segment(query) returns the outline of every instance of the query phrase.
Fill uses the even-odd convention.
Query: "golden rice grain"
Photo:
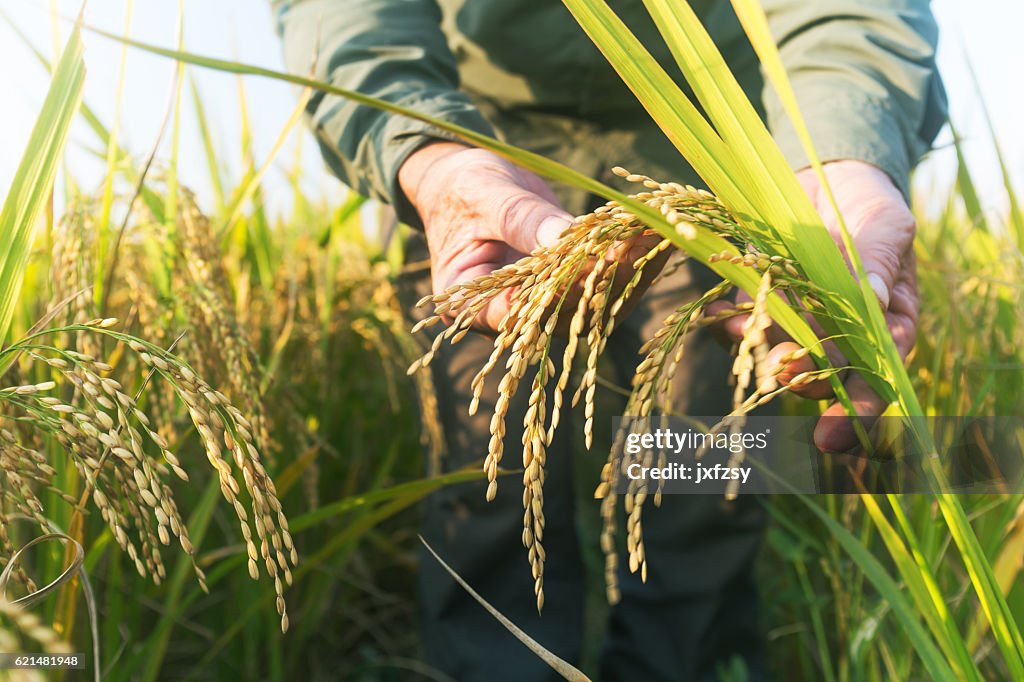
[[[671,241],[663,239],[631,262],[620,262],[616,257],[626,245],[654,234],[630,212],[612,200],[592,213],[575,219],[556,243],[473,281],[450,286],[445,292],[423,298],[418,305],[433,304],[433,310],[413,327],[414,333],[444,323],[447,329],[436,335],[428,351],[409,368],[410,374],[428,366],[444,341],[455,343],[464,337],[483,308],[498,295],[509,295],[509,311],[499,323],[491,354],[473,380],[469,412],[474,414],[480,406],[487,377],[504,363],[490,425],[490,439],[482,466],[488,478],[486,500],[493,500],[497,492],[497,473],[505,452],[506,421],[513,397],[532,374],[522,440],[523,525],[522,540],[528,555],[539,609],[543,603],[543,485],[547,451],[559,422],[574,363],[585,345],[583,373],[572,394],[571,405],[583,401],[583,433],[588,449],[593,443],[598,362],[630,301],[644,281],[645,271],[671,251]],[[691,330],[743,314],[748,315],[732,369],[735,379],[734,412],[722,428],[738,428],[742,415],[789,387],[777,388],[774,371],[764,366],[767,353],[767,298],[778,288],[792,293],[813,306],[813,286],[804,280],[796,263],[757,244],[711,193],[690,186],[660,182],[615,166],[613,173],[645,188],[630,197],[662,213],[685,237],[694,237],[698,226],[718,234],[737,248],[711,255],[710,262],[723,261],[757,270],[762,281],[754,301],[714,315],[705,315],[705,306],[730,294],[733,287],[724,281],[694,301],[683,304],[667,318],[652,339],[644,345],[626,411],[631,417],[646,419],[660,406],[661,412],[670,412],[672,381],[684,355],[684,339]],[[612,603],[618,599],[615,535],[615,496],[623,467],[621,433],[617,436],[594,496],[601,499],[602,548],[606,556],[607,596]],[[648,567],[642,531],[642,509],[649,495],[660,504],[661,488],[650,490],[631,480],[624,494],[628,567],[646,580]],[[566,343],[557,366],[551,357],[553,339],[562,334]],[[651,453],[639,455],[649,466]]]

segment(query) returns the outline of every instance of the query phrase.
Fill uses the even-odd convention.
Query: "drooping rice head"
[[[505,423],[512,397],[527,380],[530,390],[522,447],[524,528],[522,537],[534,577],[538,609],[543,605],[543,486],[547,449],[558,426],[574,364],[583,354],[583,375],[572,394],[571,405],[583,401],[585,443],[592,446],[598,361],[624,312],[673,247],[613,201],[593,213],[577,218],[555,245],[537,251],[490,274],[453,286],[441,294],[425,297],[419,304],[434,306],[433,314],[414,326],[413,332],[438,324],[447,324],[426,354],[410,367],[410,373],[429,365],[442,343],[456,344],[469,332],[481,311],[498,295],[509,295],[509,313],[500,321],[491,356],[474,378],[470,415],[477,410],[486,378],[502,362],[505,368],[490,425],[491,440],[482,465],[488,476],[487,499],[495,498],[498,469],[504,454]],[[734,363],[735,397],[728,428],[740,428],[742,415],[790,388],[778,386],[773,375],[780,369],[766,367],[767,343],[765,332],[771,321],[765,310],[768,295],[780,291],[796,305],[813,303],[815,289],[804,279],[793,261],[773,253],[740,225],[711,193],[689,186],[660,182],[616,168],[614,172],[647,190],[631,196],[664,214],[683,234],[700,225],[727,239],[738,249],[711,256],[755,269],[761,276],[761,288],[755,300],[714,316],[705,315],[707,305],[730,295],[734,288],[725,280],[694,301],[685,302],[665,320],[656,334],[643,347],[625,414],[646,419],[658,411],[670,415],[672,379],[684,352],[688,332],[738,314],[748,315]],[[617,602],[614,494],[625,466],[620,441],[613,447],[594,496],[600,498],[609,601]],[[642,536],[641,511],[650,493],[659,504],[662,490],[648,491],[641,483],[631,481],[624,495],[629,568],[646,578],[647,567]],[[653,245],[632,263],[621,263],[615,257],[644,239]],[[552,358],[552,339],[563,330],[566,344],[560,358]],[[829,369],[801,381],[822,378]]]

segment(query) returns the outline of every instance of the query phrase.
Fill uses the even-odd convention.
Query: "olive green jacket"
[[[272,0],[289,70],[306,75],[313,69],[318,78],[436,116],[487,134],[496,134],[599,177],[610,164],[634,162],[639,173],[691,181],[693,173],[643,112],[638,103],[559,0]],[[945,96],[935,63],[937,28],[927,0],[764,0],[765,10],[822,160],[855,159],[872,163],[886,171],[907,195],[910,169],[928,148],[945,119]],[[307,109],[327,163],[342,180],[360,192],[395,204],[403,218],[416,222],[397,187],[396,172],[406,157],[429,138],[448,136],[420,122],[388,114],[335,97],[316,94]],[[764,112],[773,135],[794,169],[808,165],[802,148],[771,88],[764,87],[757,61],[727,0],[690,0],[751,99]],[[640,0],[611,0],[611,6],[680,85],[685,82]]]

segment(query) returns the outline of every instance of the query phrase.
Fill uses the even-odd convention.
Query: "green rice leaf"
[[[0,343],[7,338],[29,257],[36,221],[51,192],[59,162],[66,142],[71,123],[81,102],[85,71],[80,30],[77,24],[72,31],[53,75],[50,87],[22,158],[0,212],[0,243],[4,244],[4,249],[0,251]],[[7,367],[0,367],[1,372]]]

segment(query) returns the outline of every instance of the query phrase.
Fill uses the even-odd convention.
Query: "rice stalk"
[[[523,492],[523,543],[531,566],[538,609],[543,608],[544,532],[543,489],[547,451],[560,420],[574,362],[583,354],[584,370],[570,402],[583,403],[583,437],[589,450],[593,440],[598,361],[608,340],[644,282],[660,267],[673,247],[668,239],[660,239],[630,264],[618,260],[627,249],[657,234],[614,200],[590,214],[577,218],[553,246],[543,248],[502,269],[421,300],[420,305],[433,304],[433,313],[415,325],[413,332],[438,324],[447,324],[428,351],[410,367],[410,374],[428,365],[444,341],[454,345],[469,332],[483,308],[498,295],[509,295],[509,311],[499,324],[491,355],[474,379],[469,414],[477,412],[485,380],[503,361],[504,369],[490,425],[490,442],[482,466],[488,477],[487,500],[493,500],[497,491],[497,472],[505,451],[506,420],[513,395],[525,385],[531,387],[522,438]],[[815,290],[791,258],[771,252],[771,246],[744,228],[711,193],[689,186],[662,182],[615,167],[614,172],[645,189],[629,197],[661,213],[679,234],[692,237],[698,227],[712,231],[742,251],[713,254],[711,258],[754,269],[761,282],[753,303],[713,318],[703,314],[707,305],[732,293],[734,286],[725,280],[673,312],[641,350],[645,357],[637,366],[625,414],[643,420],[651,417],[657,407],[670,414],[672,378],[683,356],[686,335],[698,326],[716,322],[731,314],[749,313],[733,365],[735,384],[733,412],[717,428],[739,430],[748,411],[785,391],[834,371],[828,369],[802,376],[780,389],[774,376],[782,367],[767,367],[768,297],[779,290],[803,306],[815,306]],[[594,496],[601,499],[608,599],[617,602],[614,495],[620,476],[633,461],[622,461],[620,440],[610,453]],[[661,489],[648,490],[644,482],[631,480],[624,493],[628,566],[646,581],[647,569],[641,517],[644,504],[650,495],[660,504]],[[557,366],[551,357],[553,338],[564,329],[567,343]],[[743,455],[739,452],[732,464],[738,465]]]
[[[47,366],[56,380],[0,388],[0,405],[18,433],[35,432],[56,442],[87,485],[87,493],[115,540],[133,563],[138,573],[158,584],[168,576],[160,549],[175,540],[190,558],[200,587],[206,588],[204,571],[195,563],[195,551],[168,481],[171,474],[187,483],[186,465],[172,452],[166,439],[153,428],[150,416],[111,374],[116,368],[85,353],[47,344],[47,336],[90,334],[117,342],[121,350],[135,356],[140,366],[167,384],[186,408],[210,464],[218,474],[222,496],[234,509],[247,551],[250,577],[258,579],[261,562],[276,586],[278,612],[285,630],[288,624],[283,592],[298,558],[274,485],[262,464],[250,421],[222,394],[197,375],[183,360],[159,347],[112,329],[118,321],[108,317],[34,333],[9,346],[0,356],[14,353]],[[0,431],[0,474],[5,480],[5,500],[48,530],[47,512],[35,490],[37,486],[52,487],[54,470],[43,455],[19,444],[21,440],[10,428]],[[6,537],[6,525],[0,517],[1,537]],[[60,495],[68,504],[77,504],[73,497]]]

